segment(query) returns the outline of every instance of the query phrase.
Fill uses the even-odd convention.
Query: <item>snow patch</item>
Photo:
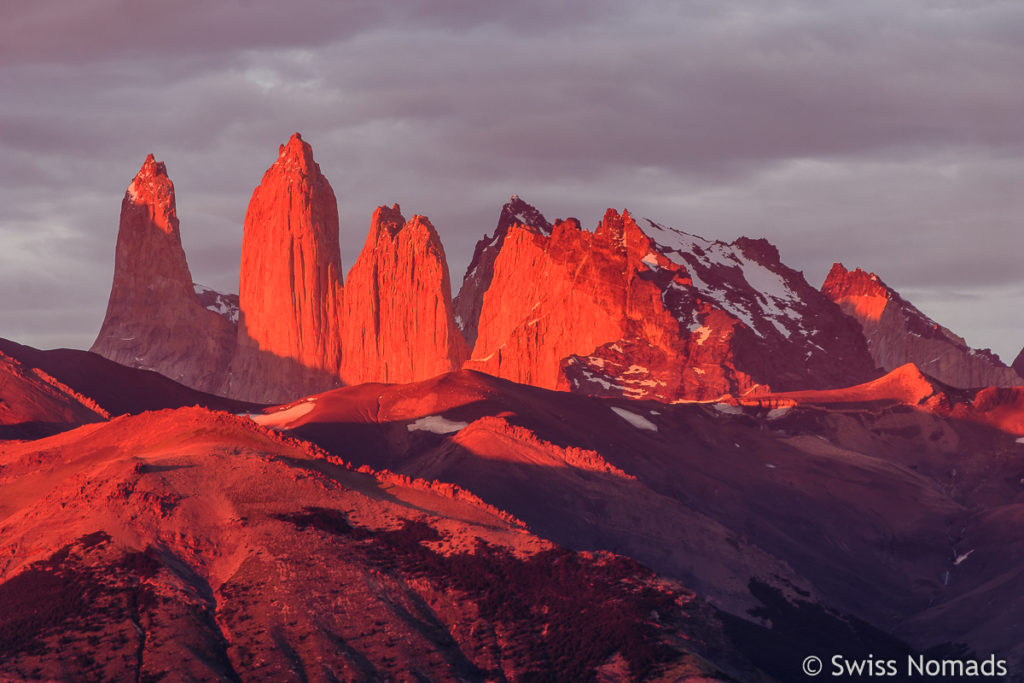
[[[588,381],[593,382],[601,386],[606,390],[623,390],[622,386],[612,383],[605,379],[598,376],[594,373],[585,370],[584,373]]]
[[[230,301],[228,297],[217,291],[198,283],[193,283],[194,291],[201,302],[205,299],[206,303],[205,308],[214,312],[224,317],[236,325],[239,320],[239,309],[237,305]]]
[[[802,300],[779,273],[750,258],[737,247],[718,241],[711,241],[647,220],[662,254],[674,262],[684,267],[701,296],[712,301],[723,310],[739,320],[756,334],[764,338],[762,328],[767,320],[778,333],[788,338],[792,333],[783,320],[801,321],[804,317],[798,309],[802,307]],[[739,270],[748,287],[737,286],[727,281],[720,286],[713,286],[702,279],[698,270],[713,271],[722,268]],[[682,289],[677,283],[671,283],[668,287]],[[645,256],[644,263],[651,265]]]
[[[766,419],[771,420],[779,419],[787,414],[792,410],[792,406],[786,406],[784,407],[776,408],[769,411],[766,416]]]
[[[457,432],[469,425],[470,423],[450,420],[440,415],[433,415],[420,418],[406,426],[409,432],[420,431],[425,431],[437,434],[448,434]]]
[[[658,428],[653,422],[642,416],[625,409],[614,406],[610,406],[611,410],[636,428],[651,431],[657,432]]]
[[[715,403],[711,406],[718,412],[729,415],[739,415],[743,414],[743,410],[738,406],[726,403]]]
[[[954,562],[954,566],[958,566],[970,556],[975,551],[973,549],[965,553],[958,555]]]
[[[781,276],[758,263],[743,258],[741,263],[744,277],[749,285],[764,297],[769,297],[778,301],[795,302],[799,301],[799,297],[792,291]]]
[[[300,418],[310,413],[315,406],[315,401],[311,399],[307,400],[282,410],[267,414],[250,414],[249,417],[255,422],[260,425],[277,429],[285,429],[292,425]]]

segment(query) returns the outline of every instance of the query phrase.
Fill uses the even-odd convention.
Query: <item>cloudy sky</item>
[[[0,0],[0,336],[42,347],[89,347],[102,321],[111,279],[120,200],[148,152],[165,161],[176,190],[181,231],[194,279],[224,291],[236,291],[242,220],[252,190],[291,133],[301,131],[339,197],[344,266],[353,264],[377,204],[399,202],[406,216],[427,214],[444,239],[455,284],[460,282],[476,239],[493,229],[501,204],[516,192],[551,218],[577,216],[591,230],[606,207],[624,209],[709,238],[766,237],[779,246],[783,259],[818,287],[833,261],[872,270],[939,322],[1010,362],[1024,343],[1024,3],[991,1],[864,0],[603,2],[594,0],[499,3],[462,0],[431,2],[224,0],[151,3],[137,0]]]

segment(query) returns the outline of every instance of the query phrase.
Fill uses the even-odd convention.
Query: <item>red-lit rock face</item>
[[[550,235],[552,226],[538,210],[514,194],[502,208],[495,231],[492,235],[485,237],[478,241],[460,291],[453,302],[456,321],[470,347],[475,343],[477,332],[476,326],[479,319],[484,295],[491,283],[493,276],[494,262],[503,245],[509,230],[516,225],[528,226],[541,235]]]
[[[369,382],[408,382],[421,380],[459,368],[466,355],[465,343],[454,322],[447,262],[438,234],[427,218],[418,215],[406,222],[395,204],[390,208],[382,206],[375,211],[366,244],[348,276],[345,288],[343,354],[340,375],[345,384]]]
[[[165,166],[149,155],[128,189],[123,199],[116,251],[114,278],[105,319],[92,351],[124,365],[154,370],[180,382],[205,390],[215,389],[233,348],[235,332],[231,323],[199,304],[181,244],[173,184],[167,174]]]
[[[109,414],[93,400],[75,391],[59,380],[37,368],[28,367],[12,356],[0,351],[0,440],[13,439],[35,438],[87,423],[109,418]]]
[[[341,264],[339,247],[337,202],[332,188],[313,159],[311,147],[296,133],[280,150],[278,159],[266,172],[251,199],[245,220],[240,275],[238,349],[224,388],[228,395],[254,400],[285,400],[335,386],[341,354],[340,344]]]
[[[915,363],[923,372],[953,387],[968,388],[987,386],[1012,386],[1024,384],[1024,380],[1012,369],[1008,368],[990,351],[970,349],[964,340],[926,316],[877,277],[858,268],[850,272],[840,263],[835,262],[822,287],[822,292],[841,307],[844,312],[860,324],[875,363],[888,371],[907,363]]]
[[[765,241],[741,239],[731,244],[709,241],[647,221],[647,234],[629,214],[609,210],[594,234],[583,230],[575,220],[557,222],[550,233],[517,224],[508,229],[494,262],[491,280],[482,300],[472,355],[464,367],[547,388],[563,388],[585,393],[655,399],[708,398],[772,388],[840,386],[868,379],[876,374],[856,327],[796,273],[780,263],[777,251]],[[462,291],[475,286],[472,270]]]

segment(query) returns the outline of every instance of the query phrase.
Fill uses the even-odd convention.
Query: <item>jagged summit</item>
[[[136,179],[140,179],[158,175],[167,175],[166,166],[165,162],[157,161],[153,153],[149,153],[144,160]]]
[[[467,355],[464,341],[454,321],[447,262],[443,246],[435,228],[425,216],[415,215],[406,222],[397,203],[389,207],[381,206],[374,213],[366,243],[346,279],[343,317],[344,331],[340,377],[347,384],[370,382],[413,382],[458,369]]]
[[[313,159],[311,146],[296,133],[280,150],[279,158],[268,168],[252,196],[245,218],[240,270],[238,347],[223,389],[226,394],[256,401],[282,401],[336,386],[340,358],[342,281],[337,200],[330,184]]]
[[[508,202],[504,204],[499,215],[499,219],[494,234],[490,237],[492,241],[496,239],[501,240],[509,227],[514,224],[526,225],[546,234],[550,233],[552,226],[539,210],[519,197],[517,194],[513,194]]]
[[[491,282],[484,292],[469,367],[519,382],[598,395],[671,401],[681,398],[714,398],[725,394],[742,394],[767,385],[780,390],[814,382],[819,388],[862,382],[877,375],[858,329],[797,273],[778,262],[777,252],[751,240],[727,244],[710,241],[647,221],[646,232],[628,211],[607,210],[594,232],[585,231],[576,220],[556,221],[549,236],[513,224],[493,259]]]
[[[143,183],[149,181],[158,176],[167,176],[166,163],[157,161],[153,153],[149,153],[146,157],[138,173],[129,188],[134,189]]]
[[[639,227],[635,219],[628,210],[624,209],[621,215],[614,209],[608,208],[595,231],[594,236],[611,247],[625,249],[627,252],[631,250],[644,250],[649,246],[650,240]]]
[[[393,237],[404,227],[405,221],[399,203],[393,203],[391,207],[384,205],[378,207],[375,211],[374,215],[371,220],[371,232],[368,236],[368,240],[376,240],[378,237],[377,233],[382,230],[387,230],[389,234]]]
[[[928,374],[945,383],[957,388],[974,388],[984,386],[1015,386],[1024,383],[1019,374],[1007,367],[989,350],[976,350],[969,347],[963,339],[930,318],[907,301],[875,274],[857,268],[851,272],[842,263],[834,263],[822,286],[823,293],[860,324],[874,362],[886,370],[892,370],[907,363],[914,363]]]
[[[157,161],[151,152],[144,161],[140,169],[127,188],[124,201],[133,205],[145,207],[145,210],[150,212],[150,224],[170,235],[178,236],[179,224],[176,212],[173,184],[168,176],[165,163]],[[122,214],[125,208],[123,203]]]
[[[279,146],[279,157],[275,165],[280,165],[286,169],[296,169],[306,175],[320,175],[320,168],[314,159],[311,145],[303,140],[299,132],[295,132],[287,143]]]
[[[494,233],[479,240],[463,280],[462,286],[454,301],[455,320],[470,347],[474,344],[477,334],[477,327],[483,295],[490,285],[493,274],[494,259],[504,243],[509,229],[516,225],[523,226],[542,235],[549,235],[553,227],[540,211],[514,193],[508,202],[504,204],[500,212]]]
[[[974,351],[907,303],[875,275],[835,263],[821,292],[782,262],[778,249],[767,240],[741,237],[730,243],[709,240],[622,210],[608,209],[591,232],[573,218],[552,221],[515,193],[502,207],[493,233],[479,241],[458,296],[452,301],[444,247],[430,220],[418,214],[407,221],[397,203],[375,210],[363,249],[343,286],[336,195],[314,159],[312,148],[297,132],[284,144],[253,193],[245,219],[238,301],[192,284],[180,245],[173,190],[164,165],[149,154],[125,196],[123,230],[166,237],[170,246],[159,246],[157,237],[118,240],[129,274],[115,277],[116,311],[126,323],[115,338],[108,329],[101,336],[111,356],[166,372],[191,385],[251,401],[282,402],[349,383],[415,381],[464,366],[519,382],[592,394],[667,401],[842,386],[868,381],[909,361],[952,386],[1021,384],[1020,377],[986,351]],[[150,313],[165,301],[190,301],[187,307],[217,314],[235,330],[232,341],[208,340],[210,354],[230,365],[188,380],[171,360],[185,343],[168,339],[208,339],[194,313],[178,314],[174,303],[156,318],[175,318],[174,333],[159,319],[160,339],[128,330],[153,326]],[[879,341],[863,326],[881,324],[902,310],[888,340]],[[914,356],[892,350],[899,345],[920,347]],[[138,338],[160,351],[132,346]],[[127,303],[144,294],[146,303]]]
[[[228,321],[205,309],[198,301],[180,238],[174,186],[167,174],[166,165],[149,154],[127,189],[122,204],[115,257],[114,276],[104,322],[91,350],[113,361],[132,367],[154,370],[175,380],[206,391],[216,390],[216,381],[228,361],[233,344],[234,328]]]

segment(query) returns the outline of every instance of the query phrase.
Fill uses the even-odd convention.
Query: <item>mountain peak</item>
[[[851,271],[840,263],[835,263],[822,286],[821,292],[860,324],[874,362],[884,370],[894,370],[908,363],[915,363],[924,372],[940,381],[957,388],[972,388],[982,386],[1014,386],[1020,384],[1021,377],[987,350],[979,351],[968,347],[965,340],[937,323],[903,298],[877,275],[858,268]]]
[[[738,248],[745,254],[763,265],[781,265],[781,258],[777,247],[765,238],[752,238],[743,236],[736,239],[733,243]]]
[[[490,241],[499,242],[503,240],[508,228],[515,224],[525,225],[543,234],[549,234],[551,230],[551,223],[532,205],[525,201],[517,194],[513,194],[508,202],[504,204],[501,210],[495,232]]]
[[[138,224],[157,228],[167,235],[178,235],[178,221],[176,213],[174,187],[169,177],[164,163],[156,161],[152,153],[147,156],[140,169],[127,188],[124,201],[128,204],[143,207],[149,219]]]
[[[104,322],[92,348],[94,352],[116,362],[133,367],[155,370],[173,379],[207,390],[215,389],[213,379],[226,363],[235,332],[233,326],[199,304],[181,243],[173,183],[167,174],[165,165],[149,153],[138,173],[128,186],[122,205],[115,257],[114,276]]]
[[[417,381],[459,368],[466,355],[465,343],[454,322],[447,262],[440,238],[427,216],[417,214],[405,222],[396,203],[390,208],[382,206],[375,211],[366,243],[346,278],[343,317],[344,322],[340,376],[347,385],[369,382],[406,382]]]
[[[609,245],[619,247],[627,251],[634,250],[640,252],[640,256],[651,248],[652,240],[644,233],[628,210],[624,209],[621,214],[613,208],[608,208],[605,213],[603,218],[595,230],[595,236],[600,241]]]
[[[375,211],[371,220],[371,240],[375,235],[379,235],[382,229],[386,229],[393,238],[404,227],[405,219],[401,212],[400,204],[395,203],[390,207],[383,205],[379,206]]]
[[[280,150],[278,159],[267,169],[252,196],[245,216],[240,267],[238,348],[233,359],[225,391],[255,400],[283,401],[337,386],[336,371],[340,361],[340,334],[341,264],[337,199],[329,182],[313,159],[311,147],[296,132]]]
[[[429,235],[437,235],[436,230],[427,216],[416,214],[407,222],[407,227],[415,232],[423,232]]]
[[[165,176],[167,175],[165,162],[157,162],[153,153],[149,153],[145,159],[140,169],[138,176],[147,176],[149,177],[161,175]]]
[[[297,168],[308,175],[314,168],[319,174],[319,167],[314,161],[311,145],[303,140],[299,132],[295,132],[287,143],[279,146],[279,158],[277,163],[282,165],[286,168]]]
[[[858,267],[853,270],[848,270],[841,262],[835,262],[822,285],[822,292],[834,301],[844,297],[857,296],[877,297],[887,299],[898,297],[897,293],[887,285],[875,274],[864,270]]]
[[[493,274],[494,260],[505,241],[510,229],[515,225],[524,226],[533,233],[546,236],[551,234],[553,226],[537,208],[522,199],[514,193],[502,207],[494,233],[479,240],[475,248],[472,259],[464,277],[461,289],[453,302],[456,321],[470,347],[474,343],[484,292],[489,288]]]

